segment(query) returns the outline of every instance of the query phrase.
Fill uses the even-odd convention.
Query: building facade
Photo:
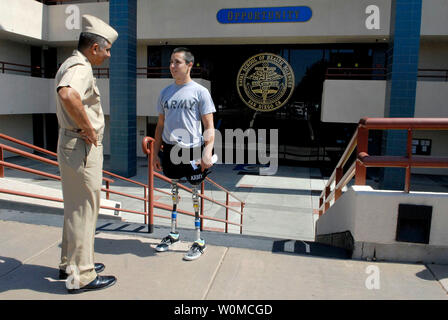
[[[140,145],[143,137],[153,135],[157,119],[156,102],[160,90],[171,82],[169,71],[170,52],[177,46],[187,46],[192,50],[196,58],[192,77],[210,90],[216,106],[215,127],[221,131],[228,129],[278,129],[278,147],[280,163],[299,165],[335,163],[351,137],[361,117],[387,117],[388,60],[395,30],[394,25],[396,11],[405,10],[390,0],[315,0],[303,1],[213,0],[135,0],[136,46],[136,105],[135,156],[143,156]],[[58,67],[71,53],[76,46],[80,31],[82,14],[92,14],[106,21],[120,21],[119,12],[110,8],[112,1],[68,1],[0,0],[0,128],[1,132],[51,150],[56,149],[57,123],[55,112],[54,75]],[[414,117],[448,117],[448,22],[448,0],[421,0],[421,21],[418,57],[409,57],[418,68],[415,96]],[[294,81],[287,100],[273,111],[257,110],[246,104],[238,84],[238,77],[247,62],[255,56],[267,53],[283,59],[291,68]],[[105,155],[111,154],[111,114],[110,69],[108,64],[94,70],[98,81],[106,122],[104,144]],[[431,155],[448,155],[448,133],[423,132],[415,133],[415,153]],[[263,94],[274,95],[281,91],[271,79]],[[379,151],[382,137],[375,134],[371,137],[374,141],[372,153]],[[112,54],[120,55],[120,49],[113,49]],[[409,19],[409,30],[414,22]]]

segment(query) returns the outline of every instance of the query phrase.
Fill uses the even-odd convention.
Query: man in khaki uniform
[[[104,116],[101,105],[100,93],[92,72],[92,65],[101,65],[110,55],[110,49],[118,34],[113,28],[98,18],[88,15],[82,15],[82,32],[79,39],[78,48],[60,67],[55,77],[57,104],[57,116],[60,129],[57,149],[59,166],[61,174],[64,203],[64,221],[61,258],[59,275],[60,279],[67,279],[66,284],[68,291],[72,293],[102,289],[113,285],[116,281],[115,276],[98,276],[97,273],[103,271],[105,267],[100,263],[94,264],[94,239],[96,224],[100,206],[100,195],[102,183],[103,151],[102,141],[104,128]]]

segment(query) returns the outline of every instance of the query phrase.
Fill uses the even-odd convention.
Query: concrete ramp
[[[63,214],[63,202],[58,202],[14,195],[2,193],[0,193],[1,208],[13,208],[17,210],[37,212]],[[34,183],[29,183],[14,179],[0,178],[0,188],[5,189],[50,197],[58,198],[62,199],[62,190],[39,185]],[[100,209],[100,216],[108,218],[119,219],[121,220],[121,215],[119,210]],[[101,205],[116,208],[121,208],[121,203],[119,202],[105,199],[101,199]]]

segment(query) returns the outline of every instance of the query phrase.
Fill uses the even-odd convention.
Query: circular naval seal
[[[265,112],[273,111],[281,107],[288,101],[292,94],[294,89],[294,74],[292,69],[288,62],[280,56],[270,53],[262,53],[251,57],[243,64],[238,73],[237,80],[237,88],[239,96],[246,105],[255,110]]]

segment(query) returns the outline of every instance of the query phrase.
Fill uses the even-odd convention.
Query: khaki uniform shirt
[[[57,73],[55,78],[56,88],[56,112],[60,128],[64,129],[75,130],[79,129],[77,125],[60,101],[57,91],[59,87],[69,86],[74,89],[79,93],[87,115],[93,127],[98,135],[102,135],[104,131],[104,116],[100,100],[100,93],[96,83],[96,79],[93,77],[92,66],[86,57],[79,50],[74,50],[73,54],[62,64]]]

